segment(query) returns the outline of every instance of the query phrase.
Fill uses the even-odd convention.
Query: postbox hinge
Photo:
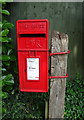
[[[65,78],[69,77],[67,73],[66,76],[51,76],[47,77],[50,79],[57,78]]]
[[[59,55],[68,54],[70,53],[70,50],[66,51],[68,52],[60,52],[54,53],[50,53],[49,56],[55,55]]]

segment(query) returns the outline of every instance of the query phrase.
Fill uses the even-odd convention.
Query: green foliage
[[[2,96],[3,98],[4,99],[8,97],[8,93],[6,92],[2,92]]]
[[[3,44],[5,42],[7,42],[7,43],[12,41],[12,39],[8,37],[2,37],[4,38],[0,39],[0,43],[2,40]]]
[[[14,25],[6,20],[3,20],[3,22],[2,27],[5,29],[9,29],[7,28],[12,29],[10,28],[14,27]]]
[[[1,31],[1,36],[7,36],[9,32],[9,30],[7,29]]]
[[[0,2],[13,2],[13,0],[0,0]]]
[[[1,11],[3,13],[1,14],[10,15],[9,11],[4,9]]]
[[[31,119],[32,118],[38,120],[42,120],[44,119],[45,111],[45,100],[49,100],[48,99],[49,94],[47,93],[31,93],[19,92],[17,89],[15,93],[14,91],[11,96],[7,99],[6,100],[7,105],[6,103],[5,106],[7,109],[6,113],[3,115],[3,120],[6,118],[6,119],[17,120]]]
[[[13,74],[9,74],[5,76],[3,76],[3,80],[2,78],[3,82],[2,84],[4,84],[2,85],[6,87],[8,84],[9,86],[14,84],[14,79],[12,75]]]
[[[0,22],[0,28],[2,28],[2,22]]]
[[[2,76],[3,75],[0,79],[0,87],[2,87],[2,92],[0,93],[0,97],[1,95],[3,100],[2,104],[3,102],[3,106],[2,110],[3,114],[5,114],[7,110],[6,105],[5,107],[6,102],[5,104],[5,99],[9,98],[9,97],[12,92],[14,84],[14,79],[13,70],[15,70],[11,67],[10,67],[11,65],[16,66],[16,63],[13,63],[14,60],[14,62],[16,61],[14,53],[14,48],[12,44],[12,40],[9,36],[10,30],[10,28],[11,30],[14,25],[9,22],[5,19],[4,15],[10,15],[10,13],[7,9],[6,11],[4,7],[6,5],[4,2],[3,7],[3,9],[0,9],[0,13],[2,13],[2,22],[0,22],[0,29],[2,26],[2,32],[1,30],[0,35],[1,37],[2,35],[2,39],[0,36],[0,42],[2,42],[3,47],[2,48],[2,58],[1,57],[0,59],[2,59],[2,69],[1,68],[2,72]]]
[[[73,80],[71,80],[67,81],[66,98],[65,96],[65,118],[68,118],[70,120],[77,120],[78,119],[83,120],[84,118],[84,107],[83,109],[84,102],[83,95],[84,83],[82,79],[81,81],[81,78],[79,74],[77,74],[76,78]]]

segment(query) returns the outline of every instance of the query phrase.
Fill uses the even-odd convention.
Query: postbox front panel
[[[21,20],[17,21],[17,41],[18,59],[18,63],[19,77],[19,81],[20,85],[19,86],[21,91],[30,92],[48,92],[48,21],[46,20]]]

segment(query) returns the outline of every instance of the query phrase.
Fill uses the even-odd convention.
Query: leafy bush
[[[3,16],[2,17],[2,22],[0,22],[0,27],[2,27],[2,29],[0,33],[0,36],[3,36],[1,37],[3,38],[0,37],[0,43],[2,43],[3,47],[2,45],[2,70],[1,68],[2,72],[2,76],[3,75],[0,79],[0,84],[2,81],[2,93],[3,105],[2,112],[4,113],[6,112],[6,108],[4,106],[5,104],[4,99],[8,98],[10,94],[13,89],[14,81],[13,72],[14,74],[15,70],[13,66],[16,66],[16,59],[14,53],[14,48],[12,44],[12,40],[9,36],[10,30],[10,28],[11,30],[14,25],[7,21],[5,18],[6,15],[10,15],[10,12],[7,10],[5,8],[6,3],[3,3],[3,6],[1,10],[0,8],[0,14],[1,12]]]
[[[84,85],[84,81],[81,79],[80,74],[77,74],[75,79],[73,80],[71,80],[67,81],[66,98],[65,96],[65,118],[68,118],[70,120],[78,120],[76,119],[83,120],[84,118],[84,110],[83,106],[84,104],[83,93]]]
[[[3,119],[4,120],[4,119],[7,120],[5,119],[10,120],[22,120],[27,119],[27,120],[32,118],[38,120],[43,120],[45,116],[44,117],[45,113],[45,100],[47,100],[48,96],[48,94],[44,93],[31,93],[19,92],[17,91],[16,93],[11,96],[7,99],[6,100],[7,105],[6,103],[5,106],[7,108],[7,112],[4,114]]]

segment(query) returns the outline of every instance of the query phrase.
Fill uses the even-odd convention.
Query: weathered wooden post
[[[66,82],[66,78],[53,78],[55,79],[51,79],[50,82],[50,91],[49,106],[49,118],[63,118],[64,114],[64,104],[65,94]],[[62,55],[57,55],[51,56],[51,75],[54,76],[66,76],[67,70],[67,54],[62,54],[64,55],[60,54]],[[52,44],[51,51],[52,53],[61,52],[67,52],[68,50],[68,35],[64,34],[64,33],[62,34],[56,31],[54,31],[52,35]]]

